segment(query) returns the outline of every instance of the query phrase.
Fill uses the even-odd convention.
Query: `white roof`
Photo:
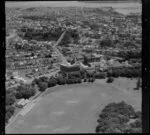
[[[20,103],[24,102],[25,99],[23,98],[16,104],[22,104]]]

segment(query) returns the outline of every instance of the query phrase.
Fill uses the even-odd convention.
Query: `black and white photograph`
[[[142,133],[142,67],[142,0],[106,0],[84,1],[5,1],[5,71],[5,134],[34,134],[87,133]]]

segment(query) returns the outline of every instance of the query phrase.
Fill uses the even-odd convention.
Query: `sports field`
[[[126,90],[122,88],[120,89],[117,84],[119,81],[120,85],[122,80],[125,84],[125,79],[119,80],[121,81],[116,80],[116,83],[110,84],[105,83],[105,81],[97,81],[93,83],[73,85],[57,86],[48,90],[45,95],[45,96],[41,98],[31,110],[25,116],[21,116],[15,120],[7,130],[6,133],[95,133],[95,128],[97,124],[98,115],[105,105],[111,102],[118,102],[123,100],[127,103],[132,105],[137,110],[141,110],[141,91],[135,91],[131,89]],[[130,82],[135,84],[135,80],[130,80]],[[126,86],[124,83],[124,87]]]

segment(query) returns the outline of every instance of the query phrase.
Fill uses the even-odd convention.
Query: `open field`
[[[141,91],[133,91],[135,80],[130,80],[130,91],[125,91],[126,85],[121,83],[125,82],[128,83],[128,79],[122,78],[118,78],[120,79],[114,81],[114,83],[110,84],[105,83],[105,80],[97,80],[93,84],[85,83],[86,84],[71,85],[57,86],[46,91],[45,95],[40,100],[25,116],[19,116],[5,133],[95,133],[95,128],[97,124],[98,115],[105,105],[111,102],[118,102],[124,100],[128,104],[132,104],[136,111],[141,109]],[[120,83],[121,87],[117,84]]]

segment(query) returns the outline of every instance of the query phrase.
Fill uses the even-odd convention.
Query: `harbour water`
[[[37,7],[71,7],[69,6],[74,7],[89,7],[93,8],[106,7],[112,7],[117,10],[116,11],[120,12],[124,14],[127,14],[132,12],[133,13],[138,13],[136,12],[140,13],[141,11],[142,6],[141,3],[137,2],[102,2],[94,3],[90,2],[90,3],[74,1],[38,1],[36,2],[6,2],[5,5],[7,7],[16,8],[20,8]]]

